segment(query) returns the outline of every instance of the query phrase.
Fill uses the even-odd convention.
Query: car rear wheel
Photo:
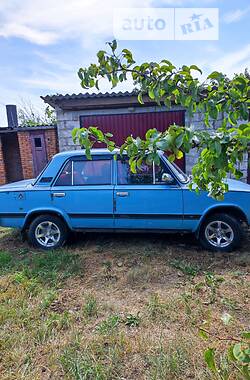
[[[67,226],[65,224],[60,218],[52,215],[41,215],[34,219],[30,225],[28,232],[28,239],[31,244],[36,247],[46,250],[58,248],[62,246],[65,242],[67,240],[68,232]]]
[[[225,214],[214,214],[207,218],[203,223],[200,230],[199,239],[202,246],[206,249],[213,251],[229,252],[240,246],[241,241],[242,237],[242,230],[241,226],[238,222],[233,216]]]

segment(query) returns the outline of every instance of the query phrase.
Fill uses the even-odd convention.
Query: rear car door
[[[86,157],[74,157],[70,159],[65,163],[54,184],[51,190],[52,203],[54,207],[61,209],[68,214],[72,227],[76,229],[84,229],[113,228],[113,193],[114,189],[113,180],[113,160],[111,155],[97,155],[92,157],[92,160],[87,160]]]
[[[167,184],[162,181],[163,174],[169,174],[169,170],[165,162],[161,160],[161,165],[154,167],[143,164],[141,169],[134,175],[130,170],[128,160],[117,160],[117,165],[116,169],[117,175],[117,182],[114,193],[115,208],[114,212],[115,218],[115,228],[126,229],[147,229],[170,230],[175,230],[182,229],[183,225],[183,210],[182,189],[176,180],[171,184]]]

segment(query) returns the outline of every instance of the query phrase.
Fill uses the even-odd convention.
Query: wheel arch
[[[196,229],[195,234],[198,238],[199,236],[200,230],[202,225],[207,218],[214,214],[221,213],[227,214],[232,216],[236,219],[241,223],[247,223],[248,225],[248,220],[246,215],[243,210],[239,207],[234,205],[218,205],[220,206],[215,206],[207,210],[206,211],[203,215],[199,223],[197,230]]]
[[[37,209],[30,212],[29,212],[25,219],[24,224],[22,228],[22,232],[26,231],[33,220],[37,217],[43,215],[47,215],[56,216],[60,218],[66,225],[69,229],[71,229],[70,222],[68,216],[56,209]]]

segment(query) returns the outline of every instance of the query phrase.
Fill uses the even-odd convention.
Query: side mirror
[[[164,173],[162,175],[162,180],[161,178],[162,182],[163,182],[167,184],[173,184],[174,182],[174,178],[170,175],[172,174]]]

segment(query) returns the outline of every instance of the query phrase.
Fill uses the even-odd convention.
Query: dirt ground
[[[22,241],[18,233],[9,229],[0,229],[0,380],[68,379],[104,380],[117,379],[135,380],[214,379],[204,360],[204,351],[210,347],[215,349],[216,363],[222,374],[231,379],[241,379],[240,375],[227,358],[227,349],[243,331],[249,330],[250,318],[249,300],[250,240],[248,235],[238,251],[228,254],[206,252],[200,247],[192,236],[170,235],[93,234],[79,235],[61,250],[46,253],[35,250]],[[206,331],[207,339],[202,338],[199,332],[201,328]]]

